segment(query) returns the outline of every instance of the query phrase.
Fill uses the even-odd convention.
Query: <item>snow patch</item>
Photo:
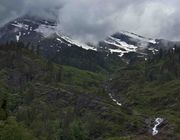
[[[21,23],[17,23],[15,24],[11,24],[14,26],[19,28],[23,28],[23,24]]]
[[[74,40],[66,36],[62,35],[61,35],[57,33],[58,36],[67,42],[71,44],[67,46],[70,46],[72,44],[87,50],[92,50],[97,51],[97,49],[87,45],[83,43],[76,40]]]
[[[121,41],[121,40],[110,36],[110,37],[107,38],[104,42],[107,44],[112,45],[118,48],[116,49],[109,49],[111,53],[120,53],[119,57],[120,56],[121,57],[126,53],[132,52],[136,52],[136,51],[138,47],[133,45],[130,45],[123,41]]]
[[[154,48],[148,48],[149,51],[153,51],[152,52],[155,56],[156,52],[158,52],[158,50]]]
[[[33,30],[40,33],[45,37],[48,37],[53,34],[56,33],[56,27],[54,26],[44,25],[40,25],[37,29]],[[32,29],[33,28],[29,29],[32,30]]]
[[[63,41],[61,39],[57,38],[55,39],[61,43],[63,43]]]
[[[21,32],[19,32],[17,36],[16,34],[16,40],[18,43],[21,36]]]
[[[118,106],[122,106],[121,102],[120,104],[116,99],[114,99],[111,93],[109,93],[109,97],[113,100],[111,101],[115,102]]]
[[[17,23],[14,23],[10,24],[18,28],[22,28],[26,30],[28,30],[29,27],[30,26],[22,23],[15,22]]]

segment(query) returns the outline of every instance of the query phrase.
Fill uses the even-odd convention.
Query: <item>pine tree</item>
[[[58,70],[56,77],[56,81],[59,82],[63,81],[62,80],[62,77],[63,67],[60,67]]]
[[[0,120],[7,120],[8,115],[7,110],[7,100],[5,99],[3,99],[0,109]]]

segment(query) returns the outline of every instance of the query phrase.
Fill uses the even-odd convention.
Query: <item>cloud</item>
[[[180,2],[177,0],[173,0],[169,1],[165,0],[115,0],[50,0],[0,0],[0,17],[1,25],[11,19],[15,18],[24,14],[29,13],[40,16],[52,18],[58,18],[60,22],[60,27],[62,31],[68,34],[74,38],[85,41],[95,41],[103,39],[105,37],[121,30],[125,30],[149,37],[158,38],[163,38],[176,40],[180,40],[180,20],[179,16],[180,10]]]
[[[45,17],[47,18],[51,18],[57,16],[55,13],[58,13],[58,9],[60,8],[63,3],[63,1],[61,0],[25,0],[0,0],[0,25],[2,25],[5,23],[6,23],[11,20],[24,15],[27,14],[28,14]]]
[[[121,0],[114,0],[113,2],[108,0],[85,0],[87,1],[81,0],[75,1],[71,0],[71,2],[67,3],[62,9],[61,8],[59,13],[62,29],[64,30],[70,34],[74,37],[86,40],[90,39],[91,40],[98,40],[103,38],[106,36],[118,31],[120,27],[120,25],[118,28],[117,19],[121,20],[127,8],[132,5],[135,6],[135,4],[138,8],[138,2],[140,2],[143,0],[137,0],[137,3],[134,3],[132,0],[127,0],[126,2]]]
[[[2,25],[12,19],[18,16],[22,13],[21,10],[23,10],[24,6],[23,7],[24,3],[23,5],[23,0],[16,0],[12,1],[8,0],[1,0],[0,3],[0,25]]]

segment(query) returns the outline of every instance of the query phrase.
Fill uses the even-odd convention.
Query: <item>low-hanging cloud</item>
[[[103,0],[39,0],[0,0],[0,26],[12,19],[25,14],[30,13],[33,15],[36,15],[48,18],[59,18],[59,26],[62,31],[76,39],[88,41],[95,41],[103,39],[105,37],[121,30],[125,30],[149,37],[156,38],[162,38],[174,40],[180,40],[180,20],[179,16],[180,10],[180,2],[177,0],[172,0],[170,1],[164,0]]]

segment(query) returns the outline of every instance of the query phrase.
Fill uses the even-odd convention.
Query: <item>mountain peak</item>
[[[128,53],[136,53],[141,57],[145,55],[149,50],[153,52],[153,55],[158,49],[158,43],[156,39],[147,38],[127,31],[120,31],[115,33],[110,36],[108,36],[105,40],[100,42],[100,47],[103,48],[107,48],[109,49],[111,53],[116,53],[121,57]]]
[[[148,38],[142,36],[131,32],[125,31],[119,31],[121,32],[116,32],[115,34],[111,35],[116,38],[121,38],[123,36],[132,40],[133,42],[133,40],[137,41],[141,43],[146,43],[144,42],[154,44],[158,43],[156,41],[156,39]]]
[[[155,39],[147,38],[137,34],[126,31],[120,31],[113,34],[109,36],[102,41],[99,41],[99,45],[95,46],[90,45],[71,38],[63,32],[62,31],[56,20],[52,19],[47,19],[39,17],[26,15],[24,16],[16,19],[6,24],[4,27],[0,28],[0,42],[15,41],[19,42],[20,41],[26,43],[30,43],[33,45],[38,45],[46,51],[52,50],[56,52],[59,52],[60,48],[65,47],[71,47],[73,46],[82,48],[87,50],[102,51],[108,53],[112,53],[116,54],[122,58],[125,54],[134,53],[139,57],[145,58],[148,53],[156,54],[161,46],[164,46],[165,42],[165,41]],[[169,42],[165,44],[173,44],[172,42],[166,41]]]

